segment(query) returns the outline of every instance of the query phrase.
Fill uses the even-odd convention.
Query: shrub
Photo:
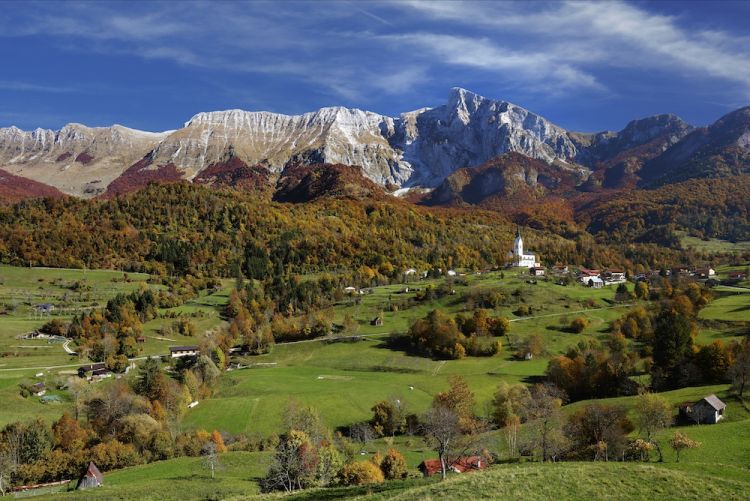
[[[405,458],[397,449],[390,448],[379,465],[385,479],[389,480],[406,478],[408,474],[408,470]]]
[[[359,461],[357,462],[351,462],[346,464],[339,473],[339,483],[344,486],[374,484],[384,482],[385,478],[380,468],[371,461]]]
[[[574,333],[581,333],[589,324],[589,320],[584,317],[577,317],[571,322],[570,326],[570,330]]]

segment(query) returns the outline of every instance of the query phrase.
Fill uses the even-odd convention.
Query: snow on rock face
[[[585,174],[598,156],[624,144],[657,136],[670,126],[682,133],[682,124],[674,125],[673,117],[658,117],[632,124],[622,134],[577,135],[566,131],[540,116],[509,102],[489,99],[460,88],[453,88],[444,106],[411,111],[394,118],[357,109],[331,107],[300,115],[234,110],[197,113],[181,129],[159,133],[141,132],[117,125],[106,128],[89,128],[79,124],[68,124],[58,131],[38,129],[27,133],[15,127],[0,129],[0,167],[54,186],[68,193],[90,196],[83,188],[88,182],[106,186],[138,161],[145,158],[155,167],[171,165],[187,179],[193,179],[210,166],[236,159],[248,165],[259,165],[279,173],[288,162],[345,164],[360,166],[364,174],[375,182],[403,187],[434,187],[458,168],[478,166],[504,153],[515,152],[555,165],[556,169],[570,170]],[[88,159],[84,166],[74,160],[78,158]]]
[[[513,151],[551,163],[556,160],[566,162],[575,157],[577,149],[565,131],[539,116],[511,103],[491,100],[460,88],[453,88],[446,105],[402,115],[399,123],[401,134],[391,143],[403,151],[403,160],[413,168],[414,176],[405,184],[433,186],[458,168],[475,166],[506,152]]]
[[[263,112],[235,110],[197,114],[180,130],[172,134],[159,144],[153,155],[154,161],[160,163],[169,160],[193,176],[208,165],[225,160],[229,156],[236,156],[248,164],[263,164],[275,171],[280,171],[289,160],[348,164],[361,166],[369,177],[382,184],[390,179],[392,169],[398,166],[398,154],[392,150],[384,136],[394,131],[394,122],[392,118],[356,109],[333,107],[295,116]]]

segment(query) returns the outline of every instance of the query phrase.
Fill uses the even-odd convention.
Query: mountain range
[[[403,194],[408,187],[435,190],[428,196],[430,203],[477,203],[490,195],[537,194],[563,189],[579,192],[661,185],[686,179],[740,174],[750,172],[750,106],[733,112],[707,127],[695,128],[674,115],[659,115],[633,121],[619,132],[580,133],[566,130],[536,114],[509,102],[486,98],[461,88],[453,88],[445,105],[407,112],[391,117],[357,109],[331,107],[297,116],[237,110],[198,113],[180,129],[156,133],[140,131],[117,125],[99,129],[71,123],[57,131],[42,129],[23,131],[15,127],[0,128],[0,194],[9,199],[66,194],[87,198],[112,196],[141,188],[149,182],[187,180],[196,183],[266,191],[279,200],[316,197],[310,190],[346,179],[345,194],[374,196],[377,191]]]

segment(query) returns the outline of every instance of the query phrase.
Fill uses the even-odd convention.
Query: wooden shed
[[[86,470],[80,479],[76,488],[78,490],[88,489],[90,488],[99,487],[103,485],[103,475],[94,463],[90,462]]]

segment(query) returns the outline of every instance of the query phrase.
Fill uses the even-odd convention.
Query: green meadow
[[[450,375],[463,375],[476,396],[476,413],[483,416],[499,382],[531,382],[544,374],[549,358],[584,339],[606,340],[610,323],[629,309],[634,302],[617,303],[614,288],[591,289],[574,283],[564,287],[544,278],[530,284],[528,275],[515,270],[418,281],[405,284],[374,287],[365,294],[343,298],[334,308],[334,323],[341,324],[347,315],[357,321],[356,337],[330,338],[276,345],[267,355],[234,358],[246,367],[225,372],[214,395],[188,411],[181,424],[182,429],[206,429],[265,436],[283,431],[282,414],[291,398],[316,407],[327,427],[338,428],[371,418],[371,406],[381,399],[398,399],[410,412],[421,413],[429,406],[434,394],[447,388]],[[480,474],[452,477],[445,485],[417,478],[370,488],[315,490],[290,497],[316,499],[351,497],[366,499],[434,498],[529,496],[529,483],[534,482],[534,499],[546,499],[552,484],[557,498],[600,497],[605,491],[610,499],[640,499],[655,495],[670,500],[674,482],[684,486],[686,498],[698,493],[702,484],[711,483],[705,495],[738,499],[750,485],[750,416],[745,405],[729,395],[727,385],[684,389],[664,394],[675,406],[714,393],[728,403],[727,419],[718,425],[685,428],[689,436],[703,443],[700,449],[686,452],[679,464],[668,449],[665,464],[598,464],[588,463],[500,465]],[[65,390],[56,390],[56,383],[72,374],[81,361],[65,353],[61,344],[16,339],[19,334],[38,328],[50,318],[36,315],[34,305],[44,302],[62,305],[51,317],[68,318],[85,308],[100,307],[116,294],[150,286],[148,276],[110,271],[55,270],[0,267],[0,303],[4,305],[0,326],[0,396],[7,403],[0,411],[0,423],[40,416],[47,420],[55,419],[72,404]],[[222,455],[223,466],[212,480],[198,458],[180,458],[106,473],[106,487],[88,493],[60,493],[52,496],[67,499],[244,499],[258,494],[258,480],[268,467],[269,453],[230,452]],[[475,307],[467,298],[489,290],[502,290],[507,302],[490,312],[511,320],[511,334],[502,339],[504,350],[497,356],[444,361],[415,356],[388,346],[388,336],[406,332],[413,321],[438,307],[450,314],[471,313]],[[701,313],[698,343],[735,339],[750,319],[750,291],[717,287],[714,300]],[[200,335],[225,325],[221,313],[234,283],[227,281],[220,292],[205,293],[172,310],[176,314],[190,316]],[[416,436],[373,441],[364,448],[364,458],[395,445],[404,453],[415,478],[417,464],[434,453]],[[143,355],[165,354],[170,345],[195,343],[198,339],[178,336],[163,337],[159,330],[173,320],[163,317],[144,324]],[[42,404],[37,397],[21,398],[17,384],[36,380],[40,371],[51,393],[61,396],[61,404]],[[531,360],[515,360],[512,346],[534,333],[543,337],[547,353]],[[416,302],[416,291],[447,284],[455,293],[436,299]],[[579,315],[591,322],[581,334],[572,334],[565,327]],[[633,408],[632,396],[602,401]],[[579,401],[563,408],[567,414],[587,404]],[[531,308],[528,316],[514,314],[522,304]],[[502,448],[502,437],[496,433],[490,442]],[[371,319],[382,315],[383,325],[371,325]]]

